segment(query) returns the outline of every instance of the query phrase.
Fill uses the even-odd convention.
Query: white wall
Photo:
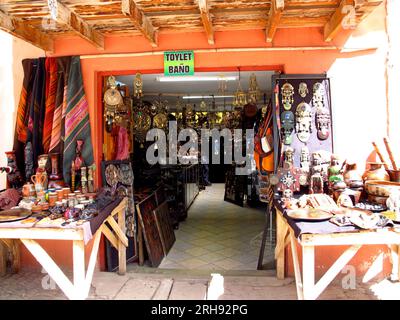
[[[385,64],[387,53],[387,36],[385,30],[385,13],[384,6],[382,6],[362,22],[349,39],[345,45],[344,51],[348,52],[344,58],[336,60],[328,72],[331,79],[334,140],[335,152],[343,157],[351,156],[351,160],[359,162],[362,172],[364,168],[364,163],[373,150],[372,141],[376,141],[380,147],[384,148],[382,140],[387,134],[387,114]],[[355,49],[379,48],[375,51],[369,50],[354,52]]]
[[[35,58],[45,55],[44,51],[7,33],[0,30],[0,118],[0,166],[4,166],[7,162],[4,152],[12,150],[16,115],[16,111],[23,80],[22,60],[26,58]],[[0,174],[0,190],[6,187],[6,174]]]

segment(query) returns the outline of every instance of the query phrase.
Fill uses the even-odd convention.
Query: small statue
[[[93,193],[94,191],[94,178],[95,164],[94,164],[88,167],[88,169],[87,188],[89,193]]]
[[[332,153],[331,158],[331,162],[329,167],[328,168],[328,183],[330,191],[344,189],[346,188],[346,184],[345,184],[343,175],[344,169],[343,171],[343,166],[340,165],[338,156]]]
[[[75,165],[74,161],[72,161],[71,168],[71,191],[74,192],[75,190],[75,182],[76,176]]]
[[[76,143],[76,156],[74,160],[73,161],[75,177],[75,179],[74,183],[77,183],[77,185],[74,184],[72,188],[77,189],[79,186],[81,179],[80,174],[81,176],[81,169],[85,164],[82,156],[82,152],[84,141],[82,140],[77,140]]]
[[[300,157],[300,166],[303,172],[308,173],[310,169],[310,158],[309,151],[308,147],[304,146],[303,148],[302,146]]]
[[[81,190],[83,194],[86,194],[88,192],[88,188],[87,183],[88,181],[86,173],[86,167],[81,167]]]
[[[293,97],[294,93],[294,87],[289,83],[284,83],[281,88],[282,102],[284,109],[288,111],[290,110],[294,101]]]
[[[284,162],[286,166],[286,167],[290,168],[289,167],[293,166],[294,162],[294,149],[290,147],[288,147],[284,152]]]
[[[324,193],[324,188],[323,169],[321,157],[321,155],[317,152],[312,153],[313,162],[311,170],[310,187],[310,194]]]
[[[25,172],[25,177],[28,182],[30,180],[32,175],[34,175],[34,170],[33,153],[32,144],[29,140],[25,145],[24,152]]]

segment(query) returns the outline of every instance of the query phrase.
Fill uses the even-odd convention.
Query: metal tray
[[[31,214],[32,214],[30,210],[21,208],[16,208],[18,209],[12,209],[1,211],[0,212],[0,223],[13,222],[23,220],[31,216]]]
[[[334,215],[326,211],[318,209],[294,209],[296,210],[291,210],[287,212],[288,217],[289,217],[294,220],[303,221],[315,222],[328,220],[332,218],[333,216]]]

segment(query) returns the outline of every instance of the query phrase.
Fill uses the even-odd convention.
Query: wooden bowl
[[[390,180],[393,182],[400,182],[400,170],[387,170],[388,173],[390,177]]]
[[[395,182],[379,180],[370,180],[365,182],[365,188],[366,192],[370,195],[381,197],[389,197],[391,190],[396,189],[400,191],[400,184],[399,182]]]

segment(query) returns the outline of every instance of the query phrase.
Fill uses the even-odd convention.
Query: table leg
[[[390,246],[391,252],[392,268],[391,279],[392,281],[396,281],[400,280],[400,245],[392,245]]]
[[[295,274],[296,288],[297,292],[297,296],[299,300],[303,300],[304,299],[303,292],[303,288],[301,274],[299,263],[297,248],[296,244],[297,242],[296,238],[291,230],[290,235],[291,249]]]
[[[315,283],[315,250],[314,246],[303,245],[302,250],[303,267],[302,271],[303,275],[303,294],[305,300],[310,300],[314,299],[313,291]]]
[[[277,237],[277,241],[275,251],[276,266],[277,274],[277,278],[281,280],[285,278],[285,251],[286,241],[288,230],[287,224],[286,223],[283,218],[281,213],[277,211],[276,217],[277,231],[276,229]]]
[[[20,243],[18,239],[16,239],[12,241],[12,251],[13,257],[12,268],[12,272],[14,273],[18,273],[20,269]]]
[[[85,257],[84,242],[81,240],[73,240],[73,268],[74,288],[76,292],[76,299],[86,299],[85,288]]]
[[[7,269],[7,248],[5,244],[3,244],[0,240],[0,276],[2,276],[6,275]]]
[[[123,276],[126,272],[126,251],[127,247],[125,247],[121,240],[119,238],[118,245],[119,269],[118,274]],[[124,234],[126,234],[125,217],[125,210],[120,210],[118,213],[118,225]]]

